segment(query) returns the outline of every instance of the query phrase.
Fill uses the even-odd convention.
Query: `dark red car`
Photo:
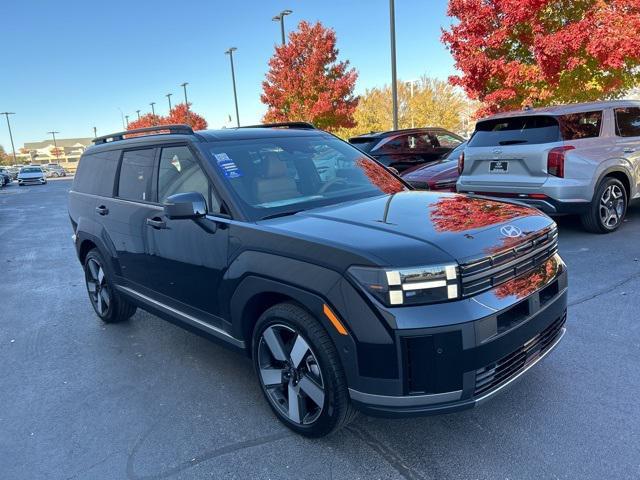
[[[427,127],[411,129],[372,133],[350,138],[349,142],[362,151],[373,157],[385,166],[395,168],[399,173],[416,166],[436,162],[440,160],[465,140],[461,137],[444,129]]]
[[[417,189],[424,190],[456,191],[456,183],[459,175],[458,170],[458,160],[466,145],[465,141],[449,153],[445,158],[438,162],[416,167],[405,171],[402,175],[403,179]]]

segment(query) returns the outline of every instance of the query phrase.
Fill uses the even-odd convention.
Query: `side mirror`
[[[168,219],[195,219],[204,217],[207,213],[206,201],[203,195],[197,192],[188,192],[175,194],[167,198],[164,204],[164,213]]]

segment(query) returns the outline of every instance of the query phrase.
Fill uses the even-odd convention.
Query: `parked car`
[[[458,170],[458,161],[466,145],[466,141],[454,149],[443,159],[435,163],[415,167],[407,170],[402,174],[402,178],[416,189],[423,190],[434,190],[456,192],[456,183],[459,175]]]
[[[598,233],[611,233],[622,225],[629,201],[640,198],[640,101],[609,101],[561,106],[500,114],[479,121],[465,150],[461,167],[463,171],[458,182],[458,191],[501,197],[512,197],[552,214],[579,214],[585,229]]]
[[[349,142],[364,152],[373,157],[385,166],[395,168],[398,172],[402,172],[412,167],[419,165],[437,162],[464,141],[462,137],[441,128],[418,128],[412,129],[372,133],[351,138]]]
[[[284,425],[303,435],[320,437],[347,424],[357,409],[376,415],[401,416],[452,412],[477,405],[500,391],[549,353],[563,337],[567,302],[567,272],[557,252],[557,230],[553,221],[538,210],[516,204],[446,193],[413,191],[396,176],[352,146],[308,124],[294,123],[198,132],[185,125],[144,128],[97,138],[83,154],[69,196],[69,212],[77,255],[83,267],[89,299],[98,317],[107,323],[129,320],[138,306],[190,330],[215,339],[250,356],[266,401]]]
[[[19,186],[27,185],[32,184],[46,184],[47,182],[44,172],[40,166],[26,166],[20,169],[18,176],[18,182]]]
[[[12,180],[17,180],[17,176],[19,172],[20,169],[15,167],[16,166],[9,166],[11,167],[7,167],[6,169],[11,176],[12,178]]]
[[[0,168],[0,181],[2,184],[2,186],[8,185],[8,184],[12,183],[13,179],[10,173],[9,172],[6,168]]]
[[[48,177],[65,177],[67,174],[66,170],[63,167],[56,163],[50,163],[45,166],[46,172]]]

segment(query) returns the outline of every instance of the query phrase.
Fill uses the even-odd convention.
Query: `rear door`
[[[491,119],[479,122],[465,150],[464,170],[459,183],[465,187],[500,185],[506,187],[512,186],[525,187],[539,187],[547,180],[547,154],[550,149],[563,144],[561,136],[559,120],[555,116],[541,115],[524,115],[522,116]]]
[[[153,147],[141,147],[122,151],[113,198],[98,198],[95,208],[97,213],[101,218],[108,237],[115,251],[117,266],[116,274],[120,276],[128,286],[139,290],[145,286],[149,277],[145,257],[150,236],[145,223],[146,218],[162,214],[162,208],[155,203],[154,171],[157,149]]]

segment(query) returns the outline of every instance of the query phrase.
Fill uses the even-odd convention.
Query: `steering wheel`
[[[324,193],[332,187],[341,184],[346,185],[348,184],[347,180],[341,177],[334,177],[334,178],[330,180],[321,187],[318,192],[319,194],[323,194]]]

